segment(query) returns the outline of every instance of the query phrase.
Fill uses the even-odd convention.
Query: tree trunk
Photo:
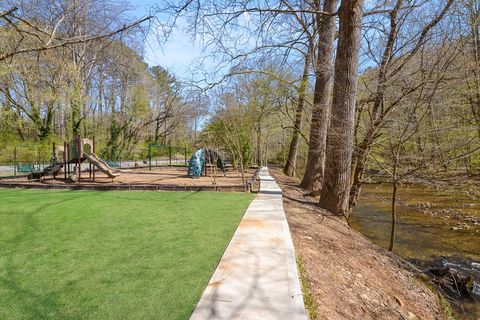
[[[350,177],[353,146],[354,123],[355,115],[355,103],[357,87],[357,80],[361,24],[363,13],[363,0],[342,0],[339,12],[339,35],[335,65],[335,73],[332,103],[332,116],[328,131],[328,139],[326,149],[325,173],[319,205],[334,214],[348,216],[349,210]]]
[[[479,14],[478,5],[473,1],[469,4],[470,16],[470,24],[471,36],[474,42],[472,48],[472,52],[474,63],[473,73],[475,77],[473,81],[474,91],[471,95],[470,102],[471,109],[474,121],[477,126],[478,134],[480,139],[480,77],[479,73],[480,69],[480,37],[478,15]]]
[[[311,48],[309,48],[308,52],[305,56],[305,60],[303,73],[301,82],[299,90],[299,98],[298,103],[295,114],[294,127],[287,160],[284,169],[284,173],[289,176],[293,176],[296,170],[296,165],[299,142],[299,136],[303,121],[303,116],[306,92],[308,84],[311,56]]]
[[[378,131],[383,125],[386,114],[382,113],[384,100],[384,96],[387,79],[387,73],[390,62],[392,60],[393,50],[397,36],[397,18],[399,10],[403,4],[403,0],[397,0],[396,4],[390,13],[390,24],[388,38],[382,56],[377,76],[378,80],[374,98],[372,117],[368,125],[365,135],[360,144],[356,146],[353,156],[352,167],[353,172],[349,203],[350,207],[356,205],[360,193],[367,156],[371,146],[374,141]]]
[[[88,110],[87,103],[86,99],[82,99],[81,109],[82,119],[87,119],[88,115]],[[82,121],[83,136],[85,137],[89,136],[88,132],[87,121]],[[85,90],[85,96],[87,96],[89,95],[91,90],[90,86],[91,85],[87,82]],[[84,95],[83,91],[82,93],[82,97]]]
[[[472,98],[470,101],[470,105],[474,121],[477,126],[477,130],[479,138],[480,138],[480,94],[476,94],[476,98],[474,102]],[[480,88],[478,89],[479,91],[480,89]]]
[[[112,93],[110,100],[110,116],[109,133],[109,137],[108,146],[110,159],[114,160],[118,160],[118,153],[120,130],[117,118],[117,112],[115,104],[115,97]],[[115,83],[112,83],[111,88],[111,92],[114,93],[115,91]]]
[[[160,136],[160,131],[161,123],[159,119],[158,118],[155,122],[155,127],[153,141],[155,144],[159,144]]]
[[[257,164],[260,168],[262,165],[261,139],[262,131],[261,127],[261,123],[259,121],[256,135],[256,148],[257,160]]]
[[[79,81],[75,81],[73,85],[73,96],[71,100],[71,110],[72,132],[72,137],[80,136],[80,131],[82,119],[81,114],[81,85],[77,82]]]
[[[104,80],[103,77],[103,71],[101,67],[100,66],[99,73],[99,79],[98,96],[99,94],[98,103],[98,119],[94,119],[93,126],[94,124],[94,136],[98,135],[97,134],[97,127],[101,127],[103,123],[103,89],[103,84]]]
[[[362,183],[363,185],[363,176],[365,168],[366,161],[366,157],[369,149],[370,144],[363,143],[357,148],[356,153],[353,157],[352,164],[352,171],[353,169],[351,180],[352,181],[351,186],[350,195],[349,206],[352,207],[356,205],[360,194],[361,188]]]
[[[396,175],[397,165],[395,165],[392,189],[391,210],[391,215],[392,219],[391,230],[390,238],[389,251],[392,252],[394,247],[395,238],[396,232],[396,204],[398,185],[398,181]]]
[[[336,28],[334,16],[317,16],[317,20],[319,21],[318,30],[319,35],[315,69],[315,87],[310,131],[309,148],[307,159],[306,170],[300,186],[307,191],[320,190],[323,177],[325,157],[325,148],[330,110],[330,101],[329,96],[332,77],[333,61],[333,47]],[[323,8],[324,12],[336,12],[337,0],[325,0]]]
[[[52,136],[54,129],[54,125],[55,107],[53,102],[50,102],[48,105],[46,114],[41,124],[39,137],[41,141],[48,141]]]

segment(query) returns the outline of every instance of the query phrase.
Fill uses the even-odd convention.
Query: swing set
[[[36,172],[40,172],[43,170],[42,166],[45,167],[41,158],[41,154],[40,149],[37,145],[22,144],[14,146],[13,158],[14,162],[14,177],[17,173],[26,174],[31,174]],[[29,153],[26,157],[24,150],[34,151]]]

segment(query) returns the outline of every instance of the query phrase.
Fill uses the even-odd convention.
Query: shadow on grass
[[[23,309],[25,313],[25,318],[32,319],[46,319],[51,318],[54,313],[64,320],[69,317],[60,313],[61,307],[58,301],[65,288],[49,293],[37,293],[29,289],[23,288],[20,280],[21,274],[17,272],[20,270],[14,260],[14,255],[19,244],[35,236],[38,231],[38,222],[35,216],[39,213],[51,207],[73,201],[88,196],[86,195],[79,195],[58,201],[43,204],[27,212],[23,213],[25,216],[21,227],[14,237],[8,240],[3,244],[3,248],[8,250],[4,257],[6,261],[3,265],[6,276],[0,278],[0,286],[10,291],[15,300],[15,305]],[[66,192],[63,192],[64,197]]]

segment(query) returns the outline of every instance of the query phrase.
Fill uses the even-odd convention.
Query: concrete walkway
[[[307,320],[295,259],[295,253],[283,207],[281,190],[275,181],[268,173],[268,169],[264,167],[260,172],[260,192],[252,202],[246,212],[230,243],[190,319],[191,320],[230,319],[242,319],[249,320],[258,319]]]

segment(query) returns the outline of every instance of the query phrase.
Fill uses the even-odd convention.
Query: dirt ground
[[[376,246],[362,235],[349,227],[343,219],[331,216],[325,211],[315,206],[316,199],[304,197],[302,190],[296,187],[299,183],[294,179],[286,176],[278,170],[271,171],[283,190],[284,198],[284,205],[298,257],[301,259],[302,268],[318,313],[318,319],[446,319],[438,297],[410,272],[400,266],[402,260],[394,257],[385,250]]]
[[[225,177],[219,169],[214,177],[209,170],[207,176],[203,176],[198,178],[191,178],[187,176],[187,167],[154,167],[151,171],[147,168],[129,169],[122,169],[122,174],[112,180],[102,173],[96,170],[96,177],[95,182],[90,178],[88,172],[82,172],[81,185],[94,185],[98,184],[107,185],[156,185],[195,186],[243,186],[240,173],[233,169],[228,170]],[[53,179],[51,176],[39,181],[33,181],[29,182],[26,177],[2,179],[1,182],[8,183],[12,182],[34,184],[56,184],[54,185],[74,184],[70,179],[65,180],[63,173],[58,175],[57,179]],[[246,181],[249,181],[256,171],[253,169],[248,169],[245,176]]]

